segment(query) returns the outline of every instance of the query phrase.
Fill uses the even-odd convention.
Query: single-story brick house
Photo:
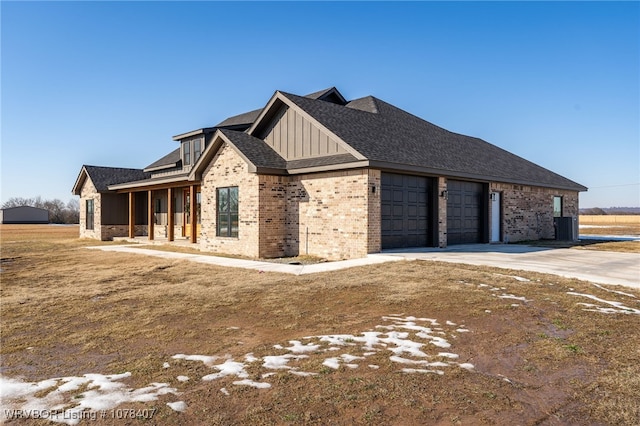
[[[188,239],[202,250],[266,258],[308,254],[333,259],[357,258],[389,248],[420,247],[444,247],[451,244],[505,242],[555,238],[554,217],[577,217],[579,193],[587,188],[480,139],[450,132],[372,96],[347,101],[335,87],[305,96],[276,91],[263,108],[228,118],[214,127],[193,130],[173,137],[180,147],[143,169],[83,166],[72,191],[80,197],[80,236],[105,240],[117,236],[146,236],[150,239]]]

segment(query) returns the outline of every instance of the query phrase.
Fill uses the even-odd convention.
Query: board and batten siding
[[[325,156],[329,155],[342,154],[348,153],[339,143],[324,131],[296,111],[290,108],[282,108],[274,118],[272,122],[265,132],[263,137],[266,143],[274,149],[281,156],[286,160],[290,160]]]

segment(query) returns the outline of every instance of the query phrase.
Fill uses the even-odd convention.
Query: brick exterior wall
[[[368,236],[367,253],[376,253],[380,252],[382,248],[381,233],[381,170],[368,169],[368,185],[369,189],[368,194]],[[375,187],[375,193],[373,190]]]
[[[579,205],[579,193],[575,191],[560,190],[556,189],[494,182],[490,184],[490,192],[501,192],[502,212],[502,242],[509,243],[531,240],[546,239],[555,239],[555,232],[553,218],[553,196],[563,196],[563,216],[578,217]]]
[[[357,258],[381,251],[381,170],[358,169],[289,176],[260,175],[248,172],[248,165],[233,148],[224,144],[202,174],[201,195],[201,231],[198,242],[201,250],[247,256],[268,258],[309,254],[332,260]],[[578,217],[578,192],[523,185],[492,182],[488,191],[501,193],[501,241],[506,243],[531,240],[554,239],[553,196],[563,196],[563,216]],[[102,197],[88,178],[80,193],[80,237],[105,240],[128,235],[128,225],[101,225],[101,219]],[[239,221],[238,237],[220,237],[216,235],[217,205],[217,188],[238,187]],[[440,247],[447,247],[447,203],[440,195],[447,187],[447,177],[437,177],[437,240]],[[86,199],[94,199],[94,230],[86,229]],[[175,237],[180,238],[182,234],[182,214],[176,214]],[[166,225],[154,225],[156,237],[166,237]],[[136,235],[147,235],[147,225],[136,225]],[[491,202],[487,213],[488,235],[491,235]],[[182,191],[176,191],[177,207],[182,211]]]
[[[308,254],[334,260],[362,257],[368,253],[380,251],[380,172],[367,169],[319,173],[293,176],[258,175],[248,172],[247,163],[230,147],[224,144],[205,170],[202,177],[202,218],[200,242],[200,250],[267,258]],[[216,188],[238,186],[239,202],[239,229],[237,238],[221,237],[216,236]],[[370,214],[375,220],[368,219]],[[371,190],[375,184],[376,191]]]
[[[201,225],[200,246],[201,250],[249,256],[254,257],[260,257],[259,232],[259,178],[257,174],[249,173],[247,163],[228,145],[224,144],[217,153],[203,173],[201,191]],[[239,225],[238,238],[222,237],[216,236],[217,215],[216,206],[216,189],[224,187],[234,187],[238,186],[239,206]]]
[[[123,237],[128,236],[128,224],[116,225],[102,225],[102,209],[110,206],[103,206],[103,197],[96,189],[91,180],[87,178],[81,190],[80,198],[79,202],[80,206],[79,233],[81,238],[91,238],[104,241],[113,240],[114,237]],[[94,224],[93,229],[86,229],[86,219],[87,215],[86,208],[86,202],[89,198],[94,200]],[[137,235],[146,235],[147,229],[146,225],[136,225],[135,230]]]
[[[440,196],[443,192],[447,190],[447,178],[443,177],[437,177],[437,189],[436,187],[437,194],[437,213],[438,217],[437,221],[438,225],[438,247],[443,248],[447,248],[447,202],[444,198]]]
[[[380,216],[379,187],[375,194],[371,191],[372,182],[379,181],[379,171],[370,176],[369,170],[361,169],[292,176],[287,187],[287,254],[306,254],[323,257],[332,260],[336,260],[363,257],[370,251],[370,243],[374,248],[379,246],[380,232],[376,240],[369,242],[369,222],[370,198],[374,215]],[[378,219],[377,224],[378,230],[380,225]]]

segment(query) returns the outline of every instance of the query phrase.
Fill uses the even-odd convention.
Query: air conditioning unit
[[[578,241],[578,221],[577,217],[555,217],[554,220],[555,236],[555,240],[564,241]]]

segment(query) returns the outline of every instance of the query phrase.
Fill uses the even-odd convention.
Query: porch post
[[[135,197],[133,192],[129,192],[128,194],[129,208],[129,231],[128,229],[129,238],[134,238],[135,236]]]
[[[148,234],[148,239],[153,241],[154,237],[154,222],[155,222],[154,218],[153,209],[154,209],[153,202],[153,192],[152,190],[148,190],[148,228],[147,226]]]
[[[196,186],[191,184],[190,189],[190,225],[191,223],[190,232],[190,243],[197,243],[197,214],[196,207],[197,209],[196,190]]]
[[[168,197],[168,230],[167,234],[168,238],[168,241],[174,241],[174,208],[173,191],[172,187],[167,189]]]

